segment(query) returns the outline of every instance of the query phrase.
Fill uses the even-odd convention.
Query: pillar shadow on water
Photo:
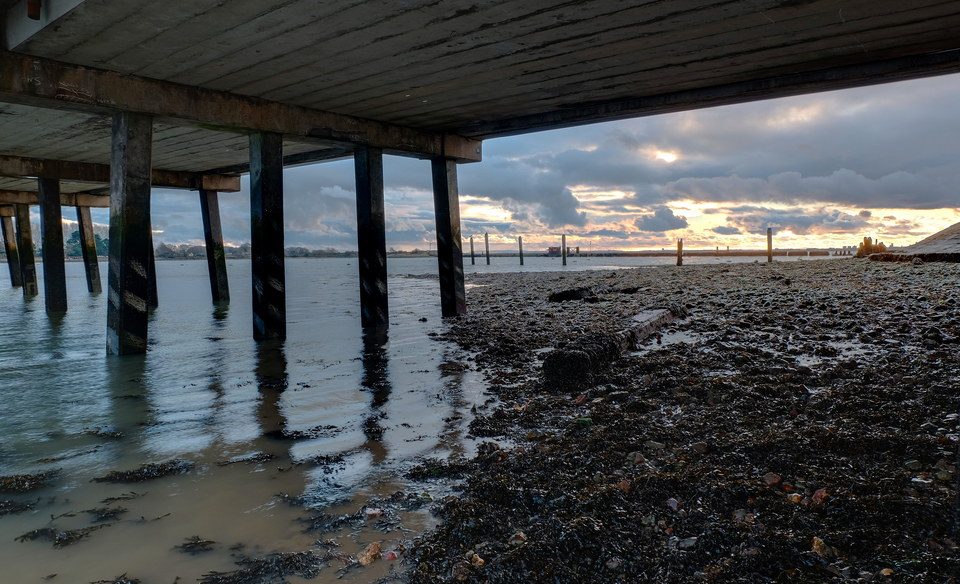
[[[385,431],[380,421],[385,417],[384,407],[388,402],[392,387],[389,378],[388,333],[386,328],[367,329],[363,334],[362,369],[361,388],[371,393],[370,412],[363,424],[363,431],[366,438],[363,448],[371,453],[373,463],[378,464],[385,460],[388,453],[382,439]]]
[[[280,439],[285,438],[286,424],[286,419],[282,411],[281,398],[288,385],[287,359],[285,355],[284,344],[282,340],[269,340],[258,343],[257,348],[255,375],[258,391],[260,395],[260,402],[257,409],[257,415],[261,426],[262,436]]]

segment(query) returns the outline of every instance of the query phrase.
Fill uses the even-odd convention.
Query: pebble
[[[912,459],[905,462],[904,465],[907,469],[914,471],[919,471],[922,467],[922,463],[918,460]]]
[[[647,440],[645,443],[645,447],[650,450],[662,450],[666,448],[665,444],[652,440]]]
[[[774,487],[778,485],[782,482],[782,477],[778,474],[773,472],[769,472],[763,475],[762,480],[767,486]]]
[[[379,542],[375,542],[368,545],[364,550],[357,554],[357,561],[362,566],[367,566],[371,564],[379,558],[381,554],[381,545]]]
[[[671,509],[675,511],[679,509],[680,505],[680,502],[676,499],[671,497],[666,501],[666,505]]]
[[[678,549],[690,549],[696,546],[698,539],[697,537],[691,537],[680,540],[677,544]]]

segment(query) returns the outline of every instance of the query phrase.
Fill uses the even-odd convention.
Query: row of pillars
[[[768,227],[766,235],[767,237],[767,263],[773,263],[773,232],[771,227]],[[677,241],[677,255],[676,266],[683,266],[683,239],[679,238]]]
[[[568,249],[566,243],[566,236],[564,233],[561,237],[561,249],[562,265],[567,266]],[[490,259],[489,234],[485,232],[484,236],[485,254],[486,265],[490,265],[491,261]],[[523,239],[521,235],[517,239],[520,265],[524,265]],[[476,262],[473,235],[469,239],[471,264],[475,265]],[[576,253],[579,255],[579,246]]]
[[[148,303],[151,292],[148,266],[152,256],[149,209],[152,132],[152,118],[138,114],[122,113],[114,116],[112,139],[108,332],[108,352],[119,355],[142,353],[146,351]],[[256,340],[286,339],[286,317],[283,215],[283,167],[282,134],[256,133],[250,135],[250,184],[253,335]],[[356,191],[361,312],[362,326],[366,329],[384,330],[389,325],[384,203],[383,154],[381,149],[362,146],[355,150]],[[442,316],[457,316],[466,312],[461,242],[456,161],[437,157],[432,162]],[[211,284],[216,302],[229,299],[216,192],[200,191]]]

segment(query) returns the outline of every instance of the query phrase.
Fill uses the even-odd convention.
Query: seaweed
[[[47,487],[52,479],[60,472],[58,471],[50,471],[41,473],[0,476],[0,492],[22,493],[40,489]]]
[[[286,576],[297,576],[301,578],[311,579],[319,575],[321,569],[325,564],[326,560],[311,551],[300,552],[271,554],[260,558],[242,558],[236,562],[240,569],[229,572],[220,572],[214,571],[204,574],[200,580],[200,584],[281,584],[287,582]]]
[[[0,516],[19,513],[35,509],[34,508],[34,503],[27,503],[10,500],[0,500]]]
[[[112,471],[103,476],[92,479],[93,482],[125,483],[138,483],[175,475],[184,474],[193,469],[195,465],[189,461],[181,459],[175,459],[159,463],[147,463],[133,470],[125,471]]]
[[[185,539],[183,544],[178,545],[173,548],[182,553],[187,553],[191,555],[195,555],[206,552],[212,551],[216,541],[204,539],[197,535],[185,538]]]
[[[122,515],[128,511],[128,509],[123,507],[100,507],[85,510],[85,512],[93,516],[92,520],[96,523],[101,523],[116,520]]]
[[[141,580],[140,579],[128,577],[126,573],[112,579],[106,580],[99,580],[90,583],[92,584],[140,584]]]
[[[59,548],[74,544],[87,537],[92,533],[106,527],[110,527],[110,524],[100,524],[100,525],[70,530],[61,530],[53,528],[39,528],[26,533],[16,538],[16,541],[23,542],[45,539],[52,542],[55,548]]]

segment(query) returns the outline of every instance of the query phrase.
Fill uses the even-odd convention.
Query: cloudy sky
[[[510,248],[520,234],[531,249],[556,244],[560,233],[568,233],[568,244],[595,249],[658,249],[683,236],[687,248],[722,246],[763,248],[766,226],[775,227],[778,247],[851,245],[866,234],[894,244],[908,244],[960,220],[960,106],[960,75],[930,79],[630,120],[485,141],[483,163],[460,166],[461,211],[464,237],[489,231],[493,248]],[[286,245],[356,249],[353,162],[340,161],[290,169],[285,172]],[[385,161],[387,243],[396,249],[428,248],[435,242],[429,163],[390,156]],[[203,241],[196,194],[156,190],[153,209],[157,241],[185,243]],[[244,193],[221,195],[225,239],[235,244],[249,240],[247,181],[244,177]]]

